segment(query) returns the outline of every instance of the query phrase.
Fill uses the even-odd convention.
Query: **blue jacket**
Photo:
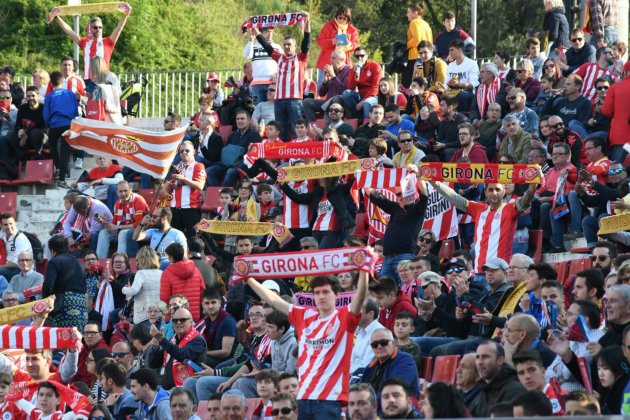
[[[396,348],[392,357],[382,364],[375,358],[372,361],[364,370],[362,380],[362,382],[370,384],[377,393],[379,401],[382,388],[382,382],[390,378],[397,378],[410,385],[411,396],[418,398],[419,392],[417,369],[414,359],[411,355]],[[378,369],[384,369],[383,374],[378,376]]]
[[[70,126],[72,120],[78,116],[78,106],[76,94],[66,89],[60,88],[54,90],[48,95],[46,97],[43,110],[45,123],[48,128],[57,128]]]
[[[155,399],[149,407],[146,403],[138,400],[138,408],[135,413],[134,419],[143,420],[172,420],[170,409],[169,398],[169,393],[160,387],[157,393]]]

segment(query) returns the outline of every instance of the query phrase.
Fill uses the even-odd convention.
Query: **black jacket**
[[[456,337],[464,339],[468,337],[469,333],[469,326],[471,322],[471,319],[458,320],[455,316],[455,308],[452,308],[452,312],[447,310],[436,304],[436,307],[431,317],[431,321],[438,325],[449,337]],[[460,301],[472,304],[478,302],[484,293],[484,287],[479,282],[469,281],[469,291],[465,293],[460,297]]]
[[[505,363],[501,368],[498,376],[491,382],[484,385],[480,393],[477,406],[473,408],[472,413],[474,417],[489,417],[491,408],[496,404],[502,402],[510,402],[527,390],[522,385],[518,380],[515,370]]]
[[[548,39],[550,44],[553,43],[552,48],[557,48],[562,45],[566,48],[570,48],[569,31],[569,25],[565,13],[564,7],[556,7],[545,13],[543,24],[543,30],[548,32]]]
[[[213,130],[212,134],[209,136],[207,144],[204,148],[200,145],[202,140],[200,132],[198,135],[198,143],[202,154],[205,159],[212,163],[216,163],[221,161],[221,153],[223,146],[223,140],[221,136],[217,132]]]

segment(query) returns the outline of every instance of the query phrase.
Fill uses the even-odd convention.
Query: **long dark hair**
[[[455,386],[440,382],[436,382],[429,386],[427,390],[427,397],[430,404],[433,409],[433,418],[464,418],[469,416],[469,413],[465,406],[462,396]]]

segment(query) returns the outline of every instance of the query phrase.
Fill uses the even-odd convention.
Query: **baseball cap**
[[[439,284],[441,283],[441,276],[437,273],[431,271],[427,271],[419,275],[419,280],[421,281],[421,285],[423,288],[427,286],[432,283]]]
[[[13,78],[15,75],[15,70],[10,66],[5,66],[1,68],[0,69],[0,73],[3,73],[11,75]]]
[[[265,287],[270,290],[275,291],[278,293],[280,293],[280,287],[277,282],[276,282],[273,280],[265,280],[262,284],[263,287]]]
[[[269,218],[273,218],[279,216],[283,214],[283,210],[282,207],[276,206],[274,207],[273,207],[267,212],[266,217]]]
[[[492,257],[485,262],[487,263],[482,266],[483,271],[489,268],[492,269],[501,269],[507,271],[508,269],[508,263],[504,260],[500,258],[496,257]]]
[[[447,263],[446,268],[447,269],[456,266],[462,267],[463,268],[468,269],[467,263],[463,260],[458,258],[453,258]]]
[[[218,74],[214,72],[209,72],[206,77],[206,81],[220,81],[220,78]]]

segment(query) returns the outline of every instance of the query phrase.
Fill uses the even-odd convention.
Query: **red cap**
[[[208,73],[206,77],[206,81],[212,81],[217,80],[215,81],[220,81],[220,78],[218,74],[213,72],[209,73]]]

